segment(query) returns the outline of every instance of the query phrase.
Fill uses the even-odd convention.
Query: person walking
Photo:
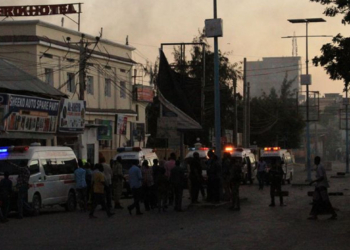
[[[25,210],[30,213],[34,213],[32,208],[28,203],[28,192],[29,186],[30,172],[26,162],[23,161],[21,165],[19,167],[19,174],[18,174],[16,187],[18,191],[18,197],[17,201],[18,211],[18,219],[22,219],[24,214],[24,210]]]
[[[190,172],[189,176],[191,188],[191,200],[193,204],[199,203],[198,200],[199,193],[202,182],[202,170],[200,161],[199,154],[198,152],[194,152],[193,155],[193,157],[190,162]]]
[[[0,196],[1,206],[0,213],[2,213],[2,218],[0,218],[2,222],[6,222],[8,221],[7,217],[9,213],[10,205],[10,199],[12,192],[12,182],[9,178],[9,173],[10,172],[6,171],[4,173],[4,180],[3,178],[0,182]]]
[[[174,189],[175,203],[174,210],[178,212],[182,212],[182,204],[183,188],[185,184],[185,178],[183,169],[181,169],[179,160],[178,159],[175,163],[175,166],[171,171],[170,181]]]
[[[154,185],[153,172],[152,168],[149,167],[148,162],[147,160],[144,160],[142,164],[143,187],[144,201],[145,210],[149,212],[152,207],[152,210],[155,206],[154,191]]]
[[[224,192],[223,194],[223,198],[225,201],[229,201],[231,197],[230,188],[230,170],[232,163],[231,158],[231,154],[227,152],[226,151],[223,155],[222,164],[222,172],[223,188]]]
[[[112,186],[112,179],[113,173],[111,168],[109,164],[107,164],[104,156],[103,155],[100,159],[100,163],[101,163],[104,169],[103,173],[105,176],[105,192],[106,204],[109,209],[113,208],[112,207],[112,194],[111,190]]]
[[[267,167],[266,162],[262,159],[264,158],[260,157],[256,167],[257,169],[257,176],[259,183],[259,190],[263,190],[265,178],[266,168]]]
[[[129,206],[128,207],[129,214],[132,215],[132,211],[135,207],[136,209],[136,213],[137,215],[141,215],[144,213],[141,213],[140,209],[140,205],[139,203],[142,197],[142,173],[140,167],[134,164],[129,170],[129,181],[130,187],[132,191],[134,202]]]
[[[112,179],[112,183],[114,199],[114,208],[117,209],[123,209],[123,208],[120,203],[123,187],[123,179],[124,181],[122,162],[122,158],[119,156],[118,156],[115,163],[113,164],[112,169],[113,175]]]
[[[275,192],[276,194],[276,191],[279,196],[280,202],[280,206],[284,206],[283,199],[283,197],[281,187],[284,174],[282,167],[283,163],[284,162],[281,162],[273,164],[269,172],[270,182],[270,192],[271,202],[269,206],[272,207],[276,206],[275,205]]]
[[[76,189],[79,207],[82,212],[86,212],[87,206],[87,189],[86,176],[86,172],[83,168],[83,163],[81,159],[79,159],[78,162],[78,168],[74,171],[74,175],[76,184]]]
[[[105,195],[105,177],[103,173],[104,169],[102,164],[96,164],[95,166],[95,170],[93,176],[93,202],[91,210],[89,215],[90,219],[97,218],[94,214],[95,208],[96,210],[97,205],[101,205],[102,209],[106,211],[108,217],[110,217],[114,215],[115,214],[110,212],[110,207],[106,206]]]
[[[176,155],[174,152],[170,154],[170,158],[169,160],[165,162],[164,167],[166,171],[165,175],[167,176],[168,180],[170,180],[171,172],[171,170],[175,167]],[[168,197],[168,202],[167,202],[169,206],[172,206],[174,201],[174,189],[170,181],[168,192],[169,190]]]
[[[333,215],[328,219],[333,220],[337,219],[337,215],[329,199],[328,192],[329,185],[325,169],[321,163],[321,159],[318,155],[314,159],[314,163],[316,166],[316,179],[310,182],[310,186],[314,183],[316,183],[315,189],[313,197],[313,205],[310,214],[309,220],[316,220],[318,219],[318,215],[322,213],[329,213]]]
[[[238,211],[240,210],[240,199],[239,192],[240,184],[242,180],[242,163],[241,159],[235,159],[231,158],[231,163],[229,166],[229,181],[232,206],[230,208],[231,210]]]
[[[157,196],[157,200],[158,212],[160,213],[161,211],[165,212],[166,210],[166,204],[168,191],[169,181],[165,175],[165,169],[162,167],[160,167],[159,174],[155,180],[157,189],[156,188]]]
[[[207,170],[208,178],[208,183],[207,198],[209,202],[218,203],[220,202],[221,190],[220,191],[221,185],[221,167],[217,157],[211,149],[208,153],[209,160],[208,161],[208,172]]]

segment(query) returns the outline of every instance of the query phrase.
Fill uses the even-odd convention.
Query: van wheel
[[[39,194],[35,194],[33,197],[32,203],[32,207],[34,211],[33,211],[35,215],[39,215],[41,207],[41,198]]]
[[[74,193],[72,192],[70,192],[68,196],[68,199],[66,205],[65,203],[65,207],[66,211],[72,212],[70,211],[75,211],[77,205],[76,202],[76,198]]]

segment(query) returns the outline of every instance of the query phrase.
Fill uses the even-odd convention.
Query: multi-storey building
[[[288,81],[295,79],[292,84],[291,90],[296,92],[301,90],[300,80],[301,70],[301,57],[265,57],[260,61],[247,61],[247,68],[246,81],[250,83],[250,97],[261,97],[264,93],[268,96],[272,88],[274,88],[277,94],[280,95],[280,88],[286,76]]]
[[[14,64],[21,69],[53,86],[68,95],[69,99],[74,100],[84,99],[87,107],[81,112],[85,122],[85,128],[83,133],[67,132],[58,132],[51,144],[56,145],[71,145],[80,158],[90,158],[93,162],[97,162],[99,151],[108,149],[112,153],[105,158],[110,158],[117,147],[132,144],[134,139],[143,140],[144,136],[134,138],[136,128],[141,129],[144,135],[145,121],[145,104],[133,100],[132,70],[134,63],[132,53],[135,48],[72,30],[37,20],[28,21],[8,21],[0,22],[0,57]],[[61,118],[61,123],[67,126],[75,126]],[[79,86],[83,84],[83,91]]]

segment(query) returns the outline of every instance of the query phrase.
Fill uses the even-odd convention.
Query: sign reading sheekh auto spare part
[[[0,6],[0,16],[12,17],[19,16],[34,16],[55,15],[59,15],[76,14],[81,13],[81,3],[72,3],[71,4],[67,4],[45,5],[37,5],[15,6]],[[76,5],[78,5],[78,12],[75,8]]]
[[[15,95],[7,94],[7,103],[4,114],[3,118],[5,122],[4,128],[8,131],[34,132],[47,133],[56,133],[59,108],[59,101],[29,96]]]
[[[81,100],[76,100],[62,99],[61,102],[60,114],[59,119],[58,130],[59,132],[78,133],[82,133],[84,132],[85,122],[85,115],[86,105],[85,101]]]

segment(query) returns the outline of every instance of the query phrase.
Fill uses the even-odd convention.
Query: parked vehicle
[[[256,174],[254,174],[254,170],[256,165],[256,160],[255,156],[250,149],[244,148],[225,147],[225,152],[229,152],[231,153],[231,157],[235,160],[240,160],[242,163],[242,183],[245,184],[248,182],[253,183],[253,182],[255,178]]]
[[[283,162],[282,167],[283,170],[285,174],[284,175],[283,181],[289,183],[292,181],[293,177],[294,168],[293,167],[293,161],[291,153],[287,150],[286,149],[282,149],[279,147],[265,147],[261,152],[261,156],[263,160],[267,163],[267,171],[270,169],[272,164],[278,164],[282,162]]]
[[[7,170],[10,174],[10,178],[13,183],[14,191],[16,188],[17,178],[19,171],[19,166],[28,166],[30,171],[29,187],[28,194],[28,201],[36,211],[38,213],[42,207],[49,206],[60,205],[65,207],[67,211],[72,211],[76,209],[76,198],[74,172],[77,166],[77,159],[72,149],[68,147],[25,146],[13,146],[9,147],[0,147],[0,179]],[[17,195],[15,191],[14,194],[11,209],[16,209],[16,199]]]

